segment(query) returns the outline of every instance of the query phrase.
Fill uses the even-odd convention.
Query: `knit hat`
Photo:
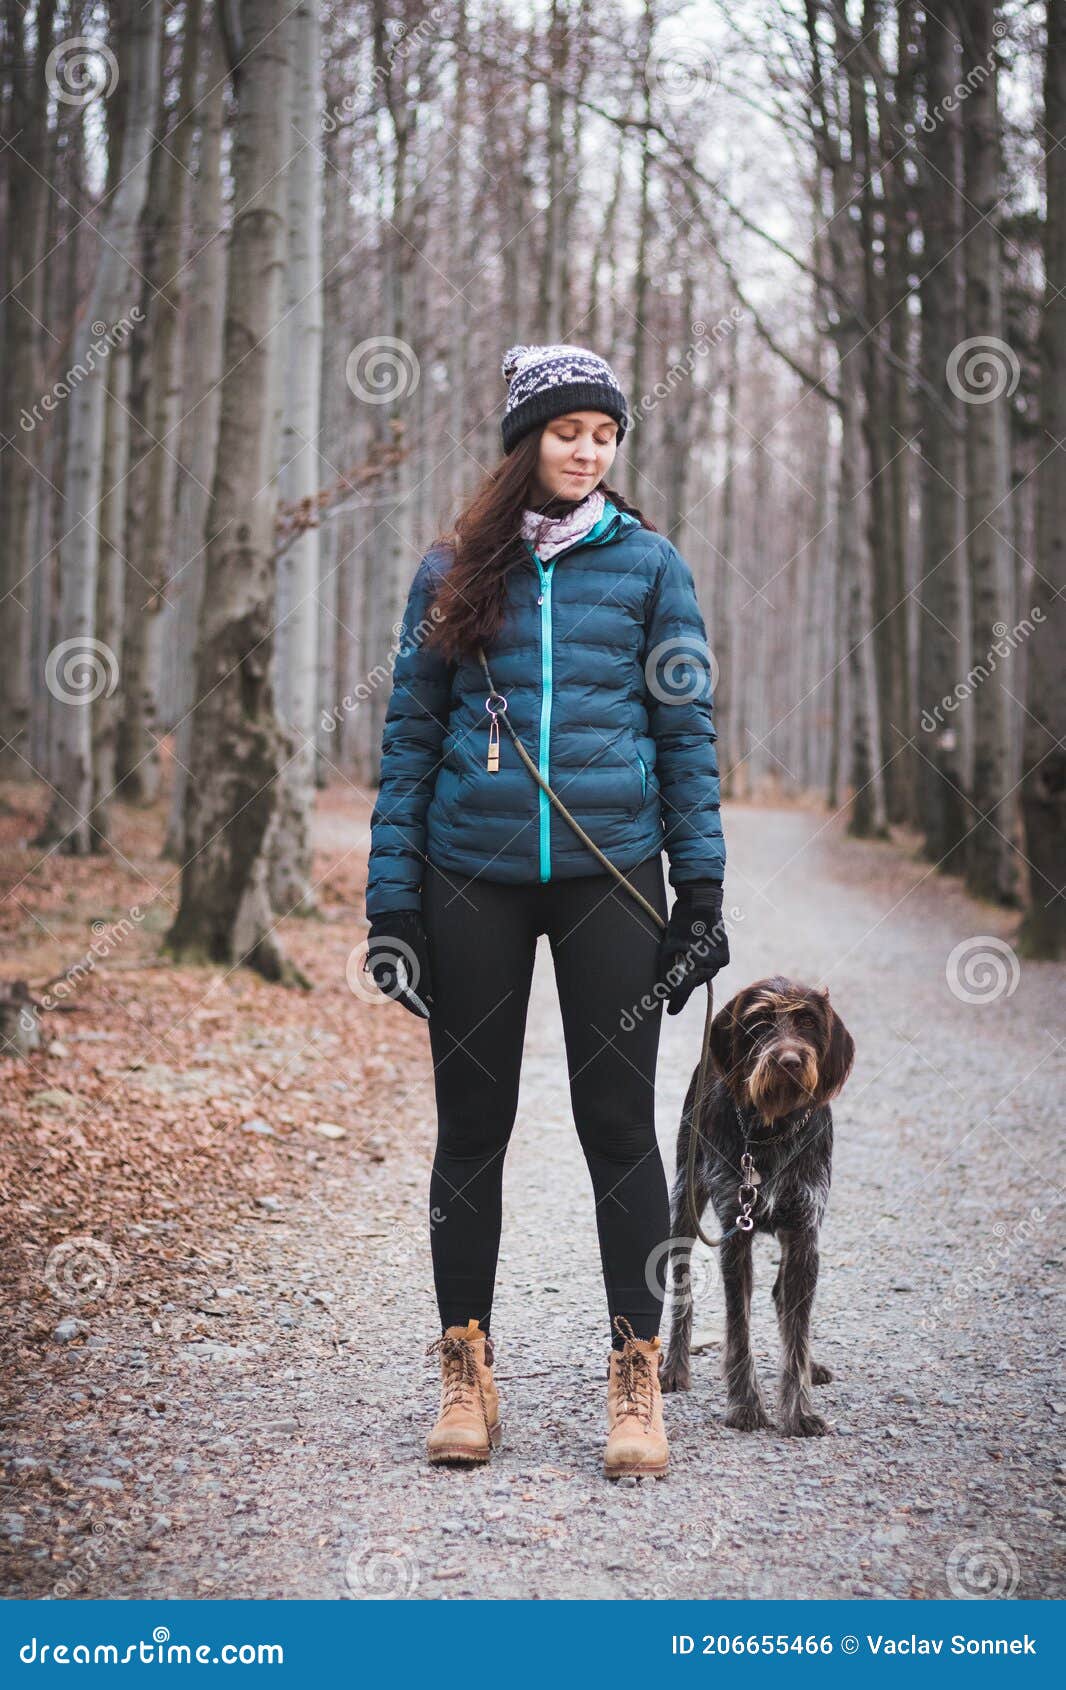
[[[614,418],[618,425],[617,442],[622,442],[629,421],[626,398],[609,364],[585,348],[565,344],[540,346],[515,345],[506,352],[501,368],[510,388],[501,427],[504,451],[509,454],[524,436],[547,421],[577,409],[599,410]]]

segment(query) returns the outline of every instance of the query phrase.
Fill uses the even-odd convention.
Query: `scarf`
[[[602,518],[607,498],[597,487],[562,516],[549,516],[527,508],[522,515],[522,535],[530,544],[541,562],[583,538]]]

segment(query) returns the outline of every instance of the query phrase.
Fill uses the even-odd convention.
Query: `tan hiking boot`
[[[470,1319],[466,1326],[454,1325],[426,1348],[427,1356],[439,1351],[441,1367],[441,1400],[438,1420],[425,1440],[430,1463],[458,1462],[474,1463],[487,1461],[501,1439],[498,1396],[492,1373],[494,1356],[491,1338],[481,1331],[477,1319]]]
[[[669,1457],[665,1431],[659,1375],[661,1344],[659,1337],[648,1340],[637,1339],[629,1322],[624,1316],[615,1316],[615,1328],[625,1340],[622,1350],[611,1349],[608,1368],[608,1436],[604,1458],[604,1474],[611,1479],[632,1475],[661,1475],[667,1470]]]

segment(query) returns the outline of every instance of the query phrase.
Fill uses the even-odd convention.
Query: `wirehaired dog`
[[[747,1431],[772,1425],[758,1383],[750,1345],[753,1239],[758,1232],[775,1235],[781,1246],[780,1267],[772,1290],[783,1347],[780,1410],[782,1429],[790,1436],[819,1436],[829,1429],[811,1405],[810,1385],[828,1382],[832,1373],[810,1359],[810,1320],[819,1267],[819,1234],[831,1180],[832,1117],[828,1102],[843,1088],[854,1060],[854,1042],[824,992],[778,976],[753,983],[735,996],[713,1019],[710,1048],[717,1071],[709,1087],[697,1136],[691,1210],[687,1190],[692,1111],[699,1069],[695,1070],[683,1105],[671,1202],[671,1238],[691,1238],[693,1224],[711,1202],[723,1234],[720,1255],[726,1310],[724,1369],[727,1391],[726,1426]],[[663,1392],[689,1389],[692,1304],[689,1276],[690,1244],[671,1248],[672,1322],[661,1382]],[[745,1152],[752,1157],[753,1171],[741,1170]]]

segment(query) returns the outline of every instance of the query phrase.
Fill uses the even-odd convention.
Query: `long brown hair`
[[[424,643],[437,646],[448,659],[460,659],[475,652],[477,645],[490,643],[500,628],[505,608],[507,575],[524,554],[521,542],[521,518],[525,508],[535,508],[549,514],[559,514],[578,501],[553,500],[549,503],[533,503],[533,486],[543,426],[529,433],[487,473],[451,527],[433,543],[449,551],[452,561],[442,577],[433,603],[440,614]],[[641,511],[602,479],[596,487],[620,510],[635,516],[644,528],[659,532]]]

